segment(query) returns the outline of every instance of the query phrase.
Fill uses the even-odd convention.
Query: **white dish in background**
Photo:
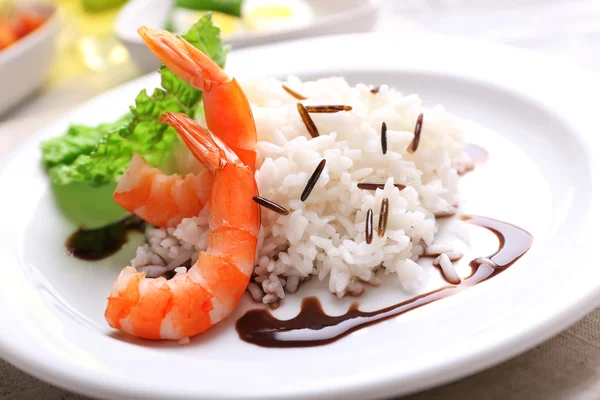
[[[298,27],[285,30],[256,33],[243,33],[234,35],[224,41],[229,44],[235,49],[310,36],[319,36],[343,33],[369,32],[376,22],[380,8],[380,0],[308,0],[309,5],[313,8],[315,19],[313,23],[304,27]],[[173,0],[131,0],[121,11],[117,17],[115,24],[115,31],[117,36],[129,52],[134,62],[145,72],[150,72],[157,69],[160,65],[160,61],[149,51],[137,33],[137,29],[143,25],[153,28],[163,28],[173,4]]]
[[[595,77],[578,67],[524,50],[484,42],[421,34],[403,37],[370,34],[317,38],[231,52],[227,65],[230,75],[259,74],[284,77],[291,73],[310,78],[341,74],[354,83],[391,84],[406,93],[419,93],[427,105],[444,104],[449,111],[474,123],[467,131],[468,140],[489,149],[490,162],[461,179],[462,212],[487,216],[516,224],[534,234],[534,244],[530,251],[506,272],[454,296],[355,332],[332,344],[320,347],[293,349],[265,349],[240,341],[234,328],[235,320],[253,305],[247,294],[233,316],[183,347],[172,343],[143,341],[115,334],[104,321],[105,298],[120,268],[134,255],[135,239],[113,258],[90,264],[66,256],[62,245],[74,228],[55,209],[48,180],[39,164],[39,140],[62,134],[70,122],[94,124],[121,117],[141,88],[154,88],[160,80],[154,73],[99,96],[41,131],[12,155],[0,172],[0,187],[11,189],[11,195],[0,197],[0,250],[5,284],[0,292],[0,356],[26,372],[58,386],[97,397],[116,399],[150,398],[155,399],[271,399],[382,398],[416,391],[473,373],[514,356],[568,327],[598,305],[600,290],[600,269],[593,263],[599,214],[600,148],[597,137],[596,98],[600,85]],[[325,290],[320,291],[310,282],[275,311],[278,317],[293,317],[305,295],[318,294],[329,314],[342,314],[355,299],[338,300]],[[367,311],[402,298],[392,285],[368,290],[359,301]],[[470,229],[467,236],[475,243],[493,235]],[[438,275],[430,269],[429,284],[440,283]],[[486,256],[494,247],[475,249]]]
[[[24,3],[23,8],[31,9],[47,19],[44,24],[9,47],[0,51],[0,86],[1,90],[0,101],[0,114],[4,113],[11,107],[15,105],[37,89],[48,75],[54,51],[54,40],[58,31],[59,22],[56,7],[48,4],[30,4]]]

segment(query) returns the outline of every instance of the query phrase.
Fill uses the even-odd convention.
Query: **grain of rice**
[[[365,235],[366,243],[370,245],[373,239],[373,213],[371,208],[367,212],[365,224]]]
[[[347,293],[354,297],[358,297],[363,294],[364,290],[364,286],[357,282],[350,282],[347,288]]]
[[[297,291],[300,281],[298,276],[293,275],[288,277],[287,280],[285,288],[287,292],[291,293],[295,293]]]
[[[461,280],[447,254],[443,252],[439,257],[439,265],[446,280],[453,284],[459,284]]]
[[[385,155],[387,152],[387,126],[385,122],[383,122],[381,128],[381,143],[382,153]]]
[[[385,185],[385,183],[358,183],[357,186],[359,189],[370,190],[384,189]],[[394,184],[394,186],[400,190],[402,190],[406,188],[406,186],[401,184]]]
[[[351,106],[343,105],[319,105],[315,106],[307,106],[305,107],[308,113],[335,113],[343,111],[351,111],[352,107]]]
[[[161,229],[150,229],[150,233],[156,237],[161,239],[166,237],[166,235],[167,235],[165,231]]]
[[[264,295],[264,293],[261,289],[256,283],[253,282],[249,283],[249,284],[247,288],[253,299],[257,302],[261,302]]]
[[[283,84],[282,87],[286,92],[295,98],[299,100],[305,100],[308,98],[304,96],[295,91],[287,86],[288,85]]]
[[[167,270],[172,270],[180,266],[186,262],[186,261],[190,260],[193,254],[193,251],[181,251],[176,257],[167,264]]]
[[[288,215],[289,211],[287,209],[282,206],[263,197],[259,196],[253,196],[252,199],[258,204],[275,212],[276,212],[281,215]]]
[[[455,250],[455,251],[450,252],[446,253],[450,261],[454,262],[459,260],[462,259],[463,255],[463,253]]]
[[[442,219],[443,218],[447,218],[455,216],[457,211],[456,209],[451,209],[453,210],[436,213],[434,214],[436,218]]]
[[[180,339],[179,338],[178,344],[181,345],[187,345],[191,342],[189,337],[184,337]]]
[[[319,134],[318,130],[315,124],[305,107],[302,103],[297,103],[297,109],[306,128],[312,138],[318,138]]]
[[[389,202],[388,198],[384,198],[382,201],[381,205],[379,218],[378,225],[378,236],[380,237],[384,237],[387,226],[388,215],[389,211]]]
[[[175,238],[169,237],[170,238],[166,238],[160,242],[160,245],[163,247],[168,248],[177,244],[178,244],[178,242]]]
[[[362,281],[372,286],[379,286],[381,283],[381,279],[375,276],[373,276],[368,280],[364,280]]]
[[[326,163],[326,159],[322,159],[318,165],[309,179],[301,195],[301,200],[304,202],[309,196],[320,177],[322,173]]]
[[[488,265],[494,268],[496,268],[498,267],[496,263],[492,260],[489,258],[485,257],[475,258],[474,262],[480,265]]]
[[[422,127],[423,119],[423,113],[422,113],[418,116],[414,132],[414,136],[412,140],[407,149],[407,152],[411,154],[415,152],[418,148],[420,141]]]
[[[258,266],[262,268],[266,269],[269,264],[270,261],[268,257],[264,255],[260,257],[258,261]]]
[[[432,256],[438,256],[444,253],[450,253],[454,251],[454,249],[452,245],[448,244],[434,244],[427,246],[423,255],[431,257]]]
[[[262,299],[262,301],[264,304],[268,304],[273,303],[279,300],[278,296],[274,294],[270,293],[268,294],[266,294]]]
[[[167,267],[163,266],[153,265],[146,265],[135,269],[139,272],[144,272],[146,273],[146,277],[151,278],[156,278],[162,275],[166,272],[167,272]]]

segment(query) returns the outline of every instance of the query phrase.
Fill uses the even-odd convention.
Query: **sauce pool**
[[[328,344],[364,327],[398,316],[425,305],[453,295],[487,280],[507,269],[531,248],[533,237],[528,232],[512,224],[480,216],[462,216],[463,221],[491,230],[499,239],[499,249],[487,258],[478,258],[470,261],[471,274],[456,285],[449,285],[433,291],[425,293],[408,300],[374,311],[360,311],[356,303],[351,306],[345,314],[338,316],[330,316],[324,312],[318,299],[314,297],[304,299],[300,313],[290,320],[278,320],[269,311],[262,309],[250,310],[236,322],[236,329],[241,339],[247,342],[264,347],[310,347]]]
[[[105,258],[117,252],[128,241],[128,232],[133,231],[144,232],[145,222],[135,215],[130,215],[118,221],[100,228],[87,230],[80,228],[69,237],[65,245],[67,254],[83,260],[94,261]]]

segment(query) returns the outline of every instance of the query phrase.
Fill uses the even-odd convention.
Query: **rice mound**
[[[364,282],[376,285],[379,281],[375,274],[378,269],[397,275],[405,291],[416,291],[419,287],[422,271],[416,260],[433,241],[437,230],[435,215],[453,214],[460,201],[457,190],[458,172],[470,163],[463,150],[465,142],[456,120],[440,106],[425,110],[417,95],[405,95],[384,85],[374,94],[366,84],[351,86],[345,79],[336,77],[307,82],[291,76],[285,84],[310,99],[301,102],[305,105],[350,105],[352,111],[329,114],[310,113],[321,135],[311,139],[298,113],[297,100],[282,89],[282,82],[275,79],[249,78],[240,82],[252,106],[258,134],[256,180],[260,195],[287,208],[291,212],[285,217],[263,207],[256,266],[249,291],[256,300],[273,303],[296,291],[300,282],[315,276],[329,283],[329,290],[339,296],[362,294]],[[206,248],[207,216],[183,220],[178,227],[165,230],[150,228],[147,232],[148,245],[139,248],[133,266],[149,269],[152,265],[173,269]],[[309,197],[303,202],[299,199],[309,178],[322,158],[327,163]],[[389,214],[384,237],[378,237],[376,228],[383,198],[389,199]],[[416,120],[420,113],[424,114],[420,142],[417,151],[411,154],[406,150],[413,138]],[[374,233],[372,243],[367,245],[365,237],[365,219],[369,208],[373,211]],[[357,183],[385,183],[385,188],[374,191],[359,189]],[[381,153],[381,122],[387,125],[387,154]],[[401,191],[393,184],[406,185]]]

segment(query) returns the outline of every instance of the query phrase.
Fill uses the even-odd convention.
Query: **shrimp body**
[[[136,336],[149,339],[180,339],[193,336],[206,330],[231,313],[246,289],[253,268],[260,222],[260,212],[258,206],[251,198],[259,193],[252,172],[236,154],[208,131],[183,114],[166,113],[161,119],[176,129],[190,150],[206,167],[213,177],[208,207],[210,216],[209,246],[207,250],[200,253],[198,260],[186,273],[179,273],[170,280],[164,278],[148,279],[143,272],[138,272],[132,267],[124,268],[114,284],[109,297],[105,317],[110,326]]]
[[[114,200],[122,207],[134,213],[147,222],[159,227],[175,226],[179,224],[183,218],[198,216],[210,197],[210,193],[213,180],[213,176],[206,168],[196,174],[178,175],[167,175],[147,163],[141,155],[134,154],[128,168],[120,180],[113,195]]]
[[[177,37],[166,31],[143,27],[137,30],[147,45],[164,64],[178,76],[203,92],[203,101],[208,129],[234,151],[242,162],[254,172],[256,155],[255,148],[257,140],[255,125],[250,105],[243,91],[235,79],[231,78],[215,63],[206,55],[183,39]],[[183,176],[176,175],[169,177],[134,157],[131,162],[129,169],[120,180],[113,197],[117,204],[140,217],[153,225],[161,227],[175,226],[184,218],[197,216],[206,202],[213,184],[209,174],[203,173],[193,176]]]

